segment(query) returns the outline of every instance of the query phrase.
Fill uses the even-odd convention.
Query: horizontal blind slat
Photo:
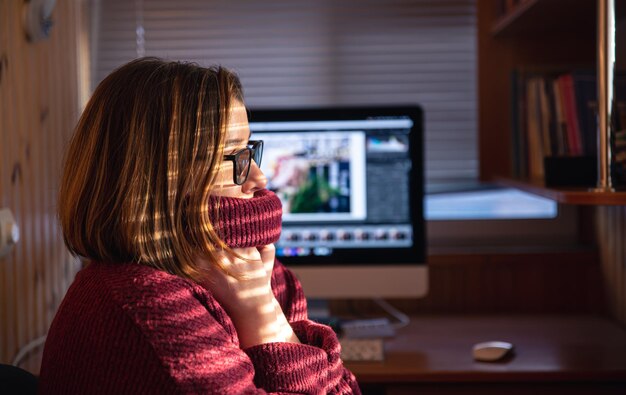
[[[316,106],[419,103],[424,108],[425,120],[426,182],[476,180],[478,173],[476,123],[476,19],[473,0],[320,0],[313,2],[302,0],[269,0],[262,2],[237,2],[197,0],[154,0],[146,1],[108,0],[99,2],[98,31],[94,33],[98,41],[94,67],[94,85],[115,68],[137,56],[136,31],[138,21],[143,20],[146,55],[195,62],[202,65],[222,64],[236,71],[241,78],[249,108],[292,108],[302,106]],[[139,16],[137,4],[144,5]]]

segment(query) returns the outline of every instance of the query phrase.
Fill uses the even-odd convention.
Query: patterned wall
[[[77,264],[65,249],[56,218],[56,197],[64,147],[79,116],[81,81],[81,63],[78,56],[80,8],[81,1],[59,0],[52,16],[54,24],[48,39],[32,43],[26,39],[23,28],[22,9],[27,2],[19,0],[0,0],[0,207],[11,208],[21,229],[21,239],[10,254],[0,259],[0,363],[10,363],[21,348],[45,334],[60,302],[76,272]],[[40,365],[37,360],[27,360],[23,367],[37,373]]]

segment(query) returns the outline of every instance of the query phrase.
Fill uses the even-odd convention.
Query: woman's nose
[[[249,175],[247,179],[242,186],[242,192],[248,194],[252,194],[257,191],[261,190],[266,188],[267,183],[267,179],[264,174],[256,163],[257,162],[252,161]]]

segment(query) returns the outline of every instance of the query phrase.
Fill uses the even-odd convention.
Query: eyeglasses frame
[[[249,176],[251,166],[253,160],[260,167],[262,159],[263,149],[263,140],[249,140],[246,147],[232,154],[224,155],[223,159],[226,161],[233,161],[233,182],[237,185],[243,185],[247,180]],[[238,168],[238,160],[240,155],[245,152],[249,152],[251,160],[249,162],[245,171],[245,175],[243,179],[239,183],[237,173]]]

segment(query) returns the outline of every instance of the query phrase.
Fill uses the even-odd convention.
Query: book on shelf
[[[626,100],[624,101],[619,101],[616,107],[614,127],[614,132],[612,144],[613,148],[613,164],[612,169],[613,175],[613,179],[616,185],[626,185]]]
[[[526,117],[526,134],[528,153],[528,172],[531,179],[540,179],[544,178],[543,158],[549,154],[550,144],[549,131],[545,130],[545,125],[549,123],[545,118],[546,114],[542,111],[541,102],[541,95],[544,94],[544,80],[538,77],[531,77],[526,82],[526,98],[527,104],[526,113],[520,115]]]
[[[589,153],[584,144],[583,129],[581,129],[581,123],[579,120],[580,115],[585,112],[584,108],[578,108],[577,103],[578,91],[574,86],[574,79],[571,72],[562,75],[555,79],[554,84],[555,88],[560,93],[554,99],[558,101],[563,113],[563,128],[568,140],[568,145],[566,154],[573,156],[579,156],[585,153]],[[593,131],[589,131],[585,134],[593,134]]]
[[[511,129],[511,166],[513,175],[517,178],[527,178],[527,141],[526,136],[522,134],[522,130],[526,130],[525,117],[524,117],[526,105],[526,97],[524,81],[520,76],[521,71],[517,70],[513,70],[511,74],[511,105],[510,109]]]
[[[576,162],[571,158],[586,158],[579,161],[581,165],[587,166],[594,162],[588,159],[597,156],[597,97],[595,71],[572,70],[544,69],[521,69],[513,71],[511,81],[511,104],[512,162],[513,176],[517,178],[536,180],[559,180],[554,174],[546,176],[546,158],[550,158],[550,164],[554,164],[561,158],[567,158],[568,165]],[[612,170],[615,184],[626,185],[626,74],[616,74],[614,81],[614,116],[612,120],[614,133],[611,139],[611,150],[613,155]],[[562,166],[550,166],[551,172],[556,168],[567,168]],[[591,181],[584,180],[585,185]]]

